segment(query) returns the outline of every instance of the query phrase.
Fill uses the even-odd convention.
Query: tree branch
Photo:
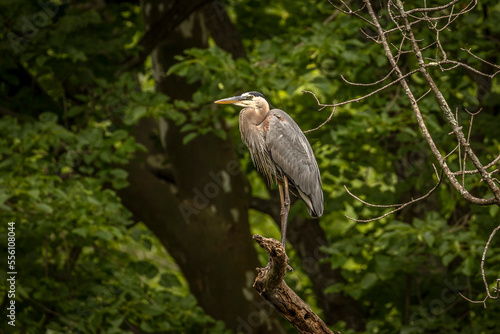
[[[384,31],[380,24],[371,4],[369,0],[364,0],[368,11],[378,31],[380,40],[390,64],[394,69],[399,81],[409,98],[419,126],[431,150],[435,156],[448,179],[457,190],[465,199],[474,204],[483,205],[489,205],[495,203],[500,203],[500,189],[495,197],[485,199],[476,197],[469,193],[458,181],[455,176],[446,163],[427,128],[415,97],[408,84],[405,78],[407,74],[403,74],[392,53]],[[435,94],[443,111],[451,126],[457,138],[461,136],[459,143],[466,148],[467,154],[475,156],[471,160],[479,170],[484,169],[468,144],[456,121],[444,98],[430,77],[429,85]],[[411,26],[405,16],[404,18],[406,31],[419,61],[419,70],[427,80],[430,76],[426,69],[427,65],[423,62],[422,55],[414,36],[411,30]],[[481,172],[482,176],[487,178],[487,182],[491,189],[491,184],[498,189],[491,177],[485,173]],[[402,4],[399,0],[397,5]],[[445,113],[446,109],[450,113]]]
[[[485,287],[486,293],[487,293],[486,297],[482,300],[478,301],[479,300],[472,300],[466,297],[459,292],[459,293],[463,298],[472,303],[482,303],[485,309],[486,307],[486,301],[489,299],[498,299],[500,296],[500,278],[496,278],[496,287],[494,288],[496,295],[492,296],[489,290],[489,285],[487,281],[484,269],[485,257],[491,241],[498,230],[500,230],[500,224],[492,232],[486,244],[482,255],[481,264],[481,273]]]
[[[407,206],[424,199],[428,197],[438,188],[442,181],[443,171],[441,173],[438,177],[438,181],[436,185],[427,193],[419,198],[413,199],[410,201],[402,204],[380,205],[373,204],[368,202],[364,201],[350,192],[348,188],[344,184],[344,187],[349,195],[364,204],[373,207],[379,207],[383,208],[396,207],[396,208],[381,216],[365,220],[357,219],[347,216],[349,215],[343,215],[349,219],[358,222],[369,222],[381,219],[391,214],[401,210]]]
[[[420,71],[432,90],[446,119],[450,125],[460,145],[463,145],[465,151],[474,165],[478,170],[484,180],[494,195],[493,203],[500,204],[500,190],[483,166],[467,141],[446,100],[427,70],[422,54],[409,23],[408,19],[401,0],[396,0],[402,18],[415,55],[416,56]],[[465,191],[465,189],[456,179],[453,173],[449,169],[445,171],[452,184],[459,190]],[[439,161],[441,158],[439,151],[435,151]],[[369,10],[372,8],[369,5]],[[414,110],[416,106],[414,105]]]
[[[292,289],[285,283],[284,278],[288,264],[288,258],[284,249],[280,242],[270,238],[266,238],[259,235],[254,235],[253,238],[270,256],[270,263],[264,268],[257,268],[258,273],[253,285],[260,295],[274,307],[276,311],[291,323],[299,333],[320,333],[334,334],[326,325]]]

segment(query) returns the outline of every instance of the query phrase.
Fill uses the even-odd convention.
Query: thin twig
[[[483,204],[500,203],[500,189],[491,178],[484,168],[473,150],[468,144],[464,135],[455,119],[445,98],[427,69],[420,49],[410,25],[405,11],[403,1],[397,0],[398,7],[410,41],[419,66],[420,71],[431,88],[446,119],[453,131],[459,142],[464,148],[464,150],[469,157],[471,161],[476,167],[494,195],[492,199],[485,200],[471,195],[457,180],[447,166],[442,165],[449,180],[465,199],[476,204]],[[378,21],[369,0],[366,0],[367,7],[373,20],[377,25],[377,29],[381,23]],[[380,35],[385,49],[390,51],[387,41],[384,35]],[[439,160],[440,156],[435,144],[431,148]],[[400,82],[407,86],[406,80]],[[396,71],[399,76],[402,72],[400,71]],[[388,57],[393,58],[391,54],[388,54]],[[414,99],[413,93],[410,98]],[[397,64],[392,63],[393,66],[397,66]],[[419,112],[414,108],[414,111]]]
[[[461,48],[461,50],[465,51],[475,58],[495,68],[496,68],[500,69],[500,65],[497,65],[493,63],[489,62],[478,56],[472,53],[470,49],[467,49]]]
[[[336,108],[336,106],[332,108],[332,111],[329,116],[322,124],[315,128],[304,131],[302,132],[305,133],[306,133],[318,130],[320,128],[330,121],[332,117],[335,112]],[[301,92],[312,94],[316,100],[316,101],[321,108],[318,110],[321,110],[325,108],[326,106],[321,104],[321,103],[317,97],[313,92],[304,90]]]
[[[371,86],[376,85],[386,80],[394,71],[394,69],[392,69],[386,76],[379,80],[375,82],[369,83],[357,83],[348,81],[342,74],[341,76],[342,80],[351,85],[358,86]]]
[[[398,208],[394,209],[387,213],[378,217],[373,218],[364,220],[352,218],[347,215],[344,216],[351,220],[358,222],[369,222],[381,219],[391,214],[401,210],[407,206],[419,201],[428,197],[438,188],[442,180],[443,172],[442,170],[439,176],[437,184],[426,194],[418,198],[402,204],[380,205],[370,203],[362,200],[358,197],[351,193],[345,185],[344,186],[349,195],[350,195],[362,203],[372,207],[379,207],[383,208],[396,207]]]
[[[334,107],[333,106],[332,111],[329,116],[322,124],[315,128],[304,131],[303,132],[303,133],[307,133],[318,130],[320,128],[330,121],[334,113],[335,113],[336,107]]]
[[[496,278],[496,286],[494,289],[496,293],[496,296],[492,296],[489,289],[489,285],[487,281],[484,269],[484,265],[487,251],[492,240],[495,235],[500,228],[500,225],[494,229],[490,235],[483,251],[481,262],[481,273],[485,287],[487,295],[482,301],[475,301],[470,299],[466,297],[460,293],[463,298],[472,303],[482,303],[485,309],[486,307],[486,302],[489,298],[494,300],[500,298],[500,278]]]
[[[457,3],[461,1],[462,0],[454,0],[449,3],[442,6],[427,8],[417,8],[410,10],[405,13],[410,14],[417,12],[420,13],[425,13],[429,12],[440,11],[455,5]]]
[[[422,99],[430,92],[431,92],[431,91],[430,87],[425,93],[416,100],[417,103]]]
[[[391,82],[361,97],[333,104],[323,104],[319,103],[317,104],[323,107],[336,107],[348,104],[355,102],[359,102],[369,97],[374,95],[383,90],[401,81],[415,73],[419,72],[419,70],[414,70],[412,71],[407,73],[398,78]]]
[[[471,145],[470,144],[470,137],[473,123],[474,115],[472,115],[470,121],[468,133],[467,140],[467,144]],[[468,155],[464,154],[463,163],[463,170],[465,170],[466,166],[466,162],[467,156]],[[463,172],[462,177],[462,183],[465,188],[465,175]]]
[[[455,175],[468,174],[475,174],[480,172],[476,169],[474,170],[469,170],[459,171],[452,173]],[[487,169],[493,166],[499,162],[500,160],[500,155],[488,164],[483,167],[486,169]]]

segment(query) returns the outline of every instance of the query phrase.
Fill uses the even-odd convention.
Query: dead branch
[[[320,103],[316,97],[318,105],[325,107],[334,107],[363,100],[396,83],[400,84],[409,99],[419,127],[429,146],[430,150],[438,161],[442,171],[438,177],[438,183],[425,195],[402,204],[380,205],[370,203],[361,199],[355,195],[345,186],[347,193],[358,201],[371,207],[384,208],[395,208],[389,212],[379,217],[365,220],[355,219],[345,215],[349,219],[359,222],[368,222],[383,218],[429,196],[440,184],[444,175],[464,199],[473,204],[480,205],[500,205],[500,180],[491,176],[500,170],[497,168],[489,173],[487,169],[498,165],[500,161],[500,155],[486,165],[482,164],[471,146],[470,140],[474,118],[479,112],[473,113],[466,111],[471,115],[467,136],[458,122],[458,112],[454,115],[428,68],[437,66],[441,71],[448,71],[461,67],[471,72],[491,79],[500,73],[500,66],[487,61],[476,55],[469,49],[461,49],[470,55],[493,69],[489,74],[475,68],[460,60],[449,59],[445,48],[440,39],[440,34],[461,16],[473,10],[477,6],[478,0],[469,0],[464,5],[456,6],[461,0],[451,0],[446,4],[435,7],[428,7],[425,0],[423,8],[404,10],[405,3],[401,0],[388,0],[387,5],[387,15],[395,26],[390,29],[381,25],[380,17],[375,12],[370,0],[363,0],[365,8],[368,14],[368,18],[364,17],[357,11],[355,15],[376,28],[377,35],[369,35],[362,31],[369,39],[382,46],[391,68],[390,73],[382,79],[370,84],[363,84],[351,82],[342,77],[346,83],[356,86],[367,86],[381,84],[394,73],[396,79],[389,83],[360,98],[328,105]],[[440,109],[451,129],[451,133],[456,137],[457,145],[453,151],[443,157],[431,134],[428,129],[418,104],[421,99],[432,92],[437,101]],[[486,309],[486,300],[500,298],[500,277],[496,281],[496,285],[493,289],[496,295],[491,295],[484,270],[485,259],[488,248],[494,236],[500,228],[498,225],[491,234],[485,246],[481,262],[481,273],[486,291],[486,296],[483,300],[477,301],[471,300],[460,294],[465,299],[474,303],[482,303]],[[465,186],[465,175],[479,174],[493,194],[491,198],[480,198],[469,193]],[[407,80],[408,76],[418,72],[421,74],[429,88],[424,94],[417,99],[414,94]],[[428,29],[435,33],[435,40],[420,47],[421,41],[416,38],[413,29],[415,25],[422,22],[427,24]],[[418,68],[406,73],[402,72],[399,62],[401,55],[410,53],[416,57]],[[446,161],[447,157],[458,149],[459,171],[451,171]],[[422,51],[435,46],[435,59],[424,57]],[[400,35],[398,43],[390,42],[388,38],[394,31]],[[477,169],[471,170],[466,170],[466,160],[470,160]],[[352,10],[345,5],[349,10],[342,12],[353,15]],[[462,184],[456,178],[462,175]],[[407,46],[406,41],[408,41],[410,48],[406,50]],[[445,13],[434,14],[444,10]],[[390,47],[395,49],[394,54]]]
[[[481,264],[481,273],[485,287],[486,292],[487,294],[483,300],[472,300],[464,296],[463,294],[459,293],[463,298],[472,303],[482,303],[485,309],[486,307],[486,302],[489,298],[494,300],[500,298],[500,278],[496,278],[496,287],[494,288],[495,296],[491,295],[488,282],[487,281],[484,269],[484,265],[487,251],[492,240],[497,231],[500,230],[500,224],[492,231],[486,244],[482,255]]]
[[[435,61],[434,65],[438,65],[443,71],[447,71],[452,70],[458,67],[459,66],[464,68],[470,71],[485,77],[494,78],[499,72],[500,74],[500,70],[497,71],[491,74],[488,74],[478,70],[469,65],[465,64],[465,63],[453,60],[442,60],[440,61]],[[452,64],[453,66],[446,68],[445,68],[441,66],[445,64]]]
[[[429,146],[439,163],[445,174],[452,184],[466,200],[472,203],[480,205],[487,205],[495,203],[500,203],[500,190],[496,193],[494,197],[485,199],[474,196],[467,191],[458,181],[441,155],[439,150],[427,128],[415,97],[406,79],[407,74],[403,74],[392,52],[384,30],[381,26],[377,16],[374,11],[369,0],[365,0],[366,7],[369,14],[377,29],[381,43],[392,68],[394,69],[400,83],[411,102],[412,107],[417,119],[417,122]],[[489,179],[481,164],[470,147],[471,146],[464,146],[466,142],[465,138],[452,114],[444,98],[427,71],[426,67],[430,65],[423,62],[421,51],[411,29],[411,25],[405,15],[404,9],[401,9],[403,5],[401,1],[397,0],[397,4],[404,22],[404,26],[412,46],[414,52],[417,56],[419,66],[419,70],[427,81],[431,89],[434,93],[448,121],[452,127],[454,134],[458,137],[460,142],[473,162],[487,182],[489,187],[494,187],[498,189],[491,177]]]
[[[432,90],[446,119],[451,127],[460,145],[463,145],[465,151],[474,165],[478,170],[484,180],[494,195],[494,203],[500,204],[500,188],[497,186],[483,166],[467,141],[456,120],[446,100],[434,81],[434,80],[427,70],[420,48],[411,29],[403,4],[401,0],[397,0],[397,5],[401,15],[405,28],[406,29],[419,66],[420,72]],[[465,188],[459,184],[452,172],[449,169],[445,171],[448,177],[457,190],[465,190]],[[370,12],[374,14],[371,5],[368,0],[367,1],[367,7]],[[441,156],[436,149],[437,157],[441,158]],[[411,95],[410,100],[414,100],[412,92]],[[375,24],[380,26],[380,22],[376,21]],[[383,40],[385,40],[387,45],[387,40],[382,36]],[[471,195],[470,199],[475,196]],[[406,83],[404,80],[402,84]],[[475,198],[474,201],[478,202]]]
[[[270,256],[270,261],[265,268],[257,268],[258,273],[253,285],[260,295],[274,307],[276,311],[291,323],[299,333],[317,333],[334,334],[326,325],[293,290],[288,287],[284,280],[288,265],[288,259],[285,250],[279,241],[259,235],[254,235],[253,238]]]
[[[347,215],[343,215],[349,219],[358,222],[363,222],[361,223],[369,222],[381,219],[389,215],[399,211],[408,206],[424,199],[428,197],[438,188],[442,180],[443,172],[442,170],[440,175],[439,175],[437,184],[427,193],[419,198],[413,199],[411,201],[401,204],[379,205],[370,203],[363,200],[358,197],[350,192],[348,188],[344,184],[344,187],[348,194],[360,202],[371,207],[385,208],[396,207],[396,208],[387,213],[377,217],[369,219],[364,220],[352,218]]]

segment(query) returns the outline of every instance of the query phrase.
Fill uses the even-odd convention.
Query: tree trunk
[[[225,321],[228,327],[236,331],[258,333],[283,333],[282,325],[272,310],[251,287],[255,271],[259,265],[249,229],[248,216],[250,186],[246,177],[239,168],[237,157],[230,141],[221,139],[211,134],[200,136],[184,146],[179,126],[169,121],[163,121],[161,126],[153,119],[142,120],[135,132],[137,140],[148,148],[148,152],[139,156],[128,167],[130,186],[121,192],[124,204],[131,210],[136,220],[142,221],[152,230],[179,265],[201,307],[212,317]],[[199,11],[194,13],[159,44],[152,54],[157,90],[175,99],[190,100],[193,92],[197,89],[197,85],[188,85],[184,79],[171,76],[165,77],[164,73],[174,62],[173,57],[192,47],[207,47],[208,32],[204,22],[203,14]],[[154,25],[173,5],[173,1],[143,1],[142,6],[147,30]],[[170,165],[168,181],[160,179],[146,162],[165,159],[156,166]],[[156,142],[152,137],[159,128],[164,130]],[[164,143],[166,147],[162,148],[160,143]]]

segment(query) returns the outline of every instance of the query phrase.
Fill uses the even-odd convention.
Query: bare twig
[[[360,14],[359,14],[364,8],[364,6],[357,10],[353,11],[344,1],[340,0],[340,1],[347,9],[348,10],[344,10],[334,4],[333,4],[331,0],[329,0],[329,2],[334,8],[343,13],[349,15],[353,15],[361,19],[371,25],[373,25],[373,23],[364,17]]]
[[[472,56],[477,59],[484,63],[485,63],[495,68],[496,68],[500,69],[500,65],[495,64],[487,61],[480,57],[472,53],[470,49],[467,49],[461,48],[461,50],[465,51]]]
[[[417,103],[422,99],[430,92],[431,92],[431,89],[428,89],[425,93],[416,100]]]
[[[470,71],[485,77],[493,78],[494,77],[499,73],[500,73],[500,69],[492,74],[488,74],[478,70],[469,65],[465,64],[465,63],[453,60],[443,60],[436,62],[436,66],[438,64],[443,71],[448,71],[456,68],[459,66],[465,68]],[[442,67],[443,64],[451,64],[455,65],[447,68]]]
[[[381,79],[375,82],[369,83],[356,83],[348,81],[342,74],[341,77],[346,83],[347,83],[351,85],[358,86],[371,86],[376,85],[386,80],[394,71],[394,69],[387,74],[387,75]]]
[[[460,293],[463,298],[472,303],[482,303],[485,309],[486,307],[486,302],[489,298],[494,300],[500,298],[500,278],[496,278],[496,286],[494,289],[496,294],[494,297],[490,292],[489,285],[487,281],[484,269],[484,265],[487,251],[492,240],[495,235],[500,228],[500,225],[494,229],[490,235],[486,244],[482,255],[481,264],[481,273],[485,287],[486,293],[487,293],[486,297],[482,300],[478,301],[472,300],[466,297]]]
[[[474,170],[468,170],[458,171],[453,173],[454,175],[469,174],[476,174],[480,172],[476,169]],[[500,162],[500,155],[488,164],[483,167],[486,169],[490,168]],[[492,173],[494,172],[490,172],[490,174]]]
[[[322,124],[315,128],[304,131],[302,132],[306,133],[318,130],[320,128],[330,121],[334,113],[335,113],[336,107],[334,107],[333,106],[332,111],[329,116]]]
[[[489,199],[484,199],[473,196],[457,181],[454,175],[446,164],[442,159],[438,149],[427,130],[419,109],[417,105],[412,103],[419,123],[430,146],[437,159],[439,160],[449,180],[465,199],[473,203],[483,205],[495,203],[500,203],[500,190],[488,174],[466,140],[445,99],[427,70],[421,51],[414,36],[401,0],[396,0],[403,21],[419,65],[419,69],[435,95],[441,109],[459,142],[464,148],[465,151],[495,196]],[[397,66],[391,53],[385,36],[381,35],[381,37],[386,54],[390,58],[392,67]],[[380,26],[369,0],[365,0],[372,19],[377,26]],[[405,86],[405,90],[411,101],[415,99],[406,81],[402,80],[401,84]],[[397,75],[402,76],[398,66]],[[379,34],[383,31],[380,29]]]
[[[358,222],[369,222],[381,219],[391,214],[401,210],[407,206],[419,201],[428,197],[438,188],[442,180],[443,172],[442,170],[440,175],[439,175],[437,184],[426,194],[418,198],[402,204],[379,205],[371,203],[364,201],[350,192],[348,188],[344,184],[344,187],[349,194],[357,200],[366,205],[373,207],[388,208],[393,207],[397,207],[394,209],[381,216],[365,220],[357,219],[345,215],[345,217],[351,220]]]
[[[419,70],[414,70],[405,74],[391,82],[365,95],[358,98],[353,99],[333,104],[323,104],[319,103],[317,104],[323,107],[336,107],[348,104],[355,102],[359,102],[369,97],[374,95],[383,90],[401,81],[415,73],[419,72]]]
[[[334,113],[335,113],[336,108],[335,105],[332,109],[332,111],[329,116],[322,124],[315,128],[304,131],[302,132],[305,133],[306,133],[318,130],[320,128],[330,121]],[[313,92],[304,90],[301,92],[312,94],[316,100],[316,101],[321,108],[319,110],[325,109],[326,105],[321,104],[319,100],[315,94]]]
[[[500,228],[500,225],[494,229],[490,235],[486,244],[482,255],[481,264],[481,271],[483,279],[484,285],[485,283],[485,288],[487,292],[488,297],[492,299],[498,299],[500,291],[498,290],[499,286],[500,279],[497,279],[496,296],[492,296],[490,293],[488,283],[485,275],[484,266],[486,254],[492,239]]]
[[[448,8],[455,5],[457,3],[461,1],[462,0],[454,0],[449,3],[442,6],[427,8],[417,8],[410,10],[406,12],[408,15],[416,12],[420,13],[424,13],[431,12],[440,11]]]

